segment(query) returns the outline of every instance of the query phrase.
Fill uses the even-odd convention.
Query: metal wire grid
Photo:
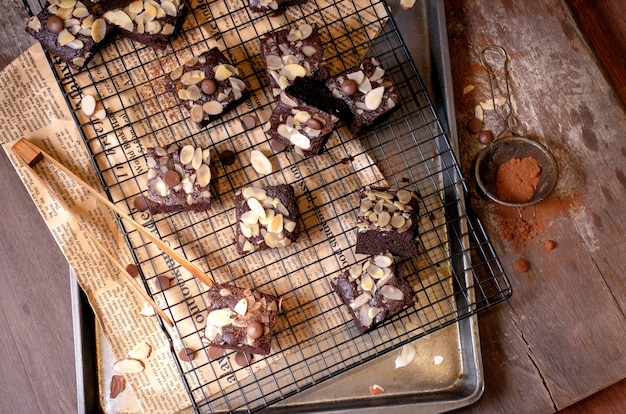
[[[236,375],[244,370],[225,361],[196,363],[183,366],[174,356],[195,412],[257,411],[393,349],[509,298],[512,290],[481,225],[464,209],[463,196],[465,190],[458,163],[394,21],[389,18],[381,35],[356,42],[350,32],[355,15],[345,15],[332,0],[312,12],[300,7],[290,8],[285,15],[286,26],[314,20],[320,22],[327,60],[335,71],[352,66],[364,52],[381,60],[402,99],[401,106],[374,130],[355,139],[343,127],[330,138],[323,156],[307,159],[286,155],[275,159],[283,169],[268,179],[258,177],[246,164],[243,153],[257,144],[245,130],[237,129],[235,120],[246,113],[259,114],[274,105],[265,81],[257,33],[245,41],[240,33],[256,29],[258,16],[248,14],[246,2],[196,1],[182,33],[174,42],[169,53],[157,53],[137,43],[120,39],[105,46],[106,50],[80,73],[68,74],[51,58],[51,64],[69,104],[76,107],[76,78],[89,79],[102,102],[116,100],[122,109],[109,115],[109,120],[127,120],[126,124],[105,126],[90,121],[79,126],[109,198],[128,210],[221,283],[227,281],[283,296],[283,312],[276,325],[272,362],[246,375]],[[368,166],[355,170],[354,158],[368,155],[391,186],[417,189],[422,196],[421,223],[421,256],[398,264],[414,288],[419,303],[370,333],[360,336],[328,284],[326,270],[358,261],[350,249],[354,241],[354,215],[359,199],[350,188],[372,183],[360,180],[371,175]],[[160,145],[189,142],[211,144],[215,154],[231,149],[238,159],[231,167],[218,162],[219,200],[206,214],[182,214],[152,217],[134,211],[133,201],[143,190],[143,149],[147,142]],[[159,85],[159,79],[193,55],[206,49],[210,39],[229,44],[228,52],[236,63],[253,95],[248,103],[212,123],[209,129],[199,130],[188,122],[186,113]],[[288,181],[296,187],[304,230],[298,243],[306,248],[280,250],[239,257],[234,253],[234,223],[233,194],[240,182],[271,184]],[[174,332],[181,341],[194,340],[205,327],[194,318],[194,309],[204,306],[203,287],[151,246],[139,234],[120,223],[148,291],[171,309],[186,307],[189,315],[175,320],[177,327],[187,322],[194,328]],[[165,273],[176,276],[175,288],[183,292],[182,299],[169,302],[154,282]],[[231,138],[212,143],[212,129],[227,130]],[[110,164],[110,155],[121,156],[124,162]],[[215,385],[220,392],[207,393],[207,385]],[[215,373],[212,380],[203,375],[206,370]],[[242,13],[250,19],[246,22],[238,21]],[[300,271],[306,278],[291,278]],[[373,1],[371,7],[387,5]],[[289,286],[287,292],[276,287]]]

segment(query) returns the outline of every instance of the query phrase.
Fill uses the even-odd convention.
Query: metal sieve
[[[478,156],[475,165],[474,172],[478,185],[484,194],[492,200],[503,205],[517,208],[523,220],[522,211],[524,207],[533,206],[542,201],[552,192],[556,184],[558,176],[558,167],[555,159],[546,147],[531,139],[518,136],[511,136],[496,140],[481,151]],[[498,168],[503,164],[514,158],[524,158],[533,157],[538,163],[541,169],[540,180],[532,198],[528,202],[518,203],[513,203],[505,201],[499,198],[496,189],[496,179]],[[534,208],[531,220],[535,217],[536,212]]]

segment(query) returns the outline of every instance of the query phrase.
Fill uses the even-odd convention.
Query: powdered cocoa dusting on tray
[[[540,179],[541,169],[536,159],[532,157],[527,157],[523,158],[514,158],[501,165],[497,170],[496,183],[496,189],[497,195],[501,200],[511,203],[524,203],[532,200],[536,189]]]

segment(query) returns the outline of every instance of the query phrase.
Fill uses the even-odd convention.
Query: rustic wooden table
[[[540,0],[529,2],[502,0],[449,0],[446,7],[462,163],[469,183],[471,204],[482,217],[513,285],[513,298],[479,316],[485,375],[485,394],[476,404],[459,411],[482,413],[547,413],[563,410],[570,414],[589,412],[623,412],[626,408],[626,278],[626,247],[624,209],[626,202],[626,145],[621,136],[626,129],[626,114],[605,73],[585,38],[569,8],[580,8],[580,1]],[[2,214],[0,255],[2,288],[0,292],[0,344],[4,356],[0,361],[0,413],[75,413],[77,402],[68,266],[3,152],[0,156]],[[512,240],[500,239],[516,216],[488,202],[476,193],[471,172],[472,162],[481,145],[464,127],[479,103],[490,101],[488,74],[480,64],[480,51],[491,43],[504,47],[509,55],[512,102],[526,134],[550,146],[560,166],[560,179],[554,194],[537,208],[537,220],[528,227],[515,229]],[[0,68],[4,67],[33,42],[23,31],[25,17],[20,0],[8,0],[0,17]],[[625,23],[620,0],[608,0],[596,6],[604,24],[612,19]],[[485,128],[498,132],[502,128],[493,111],[485,111]],[[512,264],[522,258],[531,265],[528,273],[517,272]],[[593,19],[583,15],[589,39],[595,40]],[[542,244],[547,238],[556,241],[556,248],[548,251]],[[619,81],[619,70],[610,69],[610,79]],[[597,392],[586,401],[571,405]]]

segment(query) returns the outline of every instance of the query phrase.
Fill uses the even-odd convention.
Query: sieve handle
[[[530,219],[526,219],[523,214],[523,211],[524,207],[516,207],[521,220],[525,223],[532,223],[536,218],[536,204],[534,204],[530,207],[532,207],[532,215]]]

